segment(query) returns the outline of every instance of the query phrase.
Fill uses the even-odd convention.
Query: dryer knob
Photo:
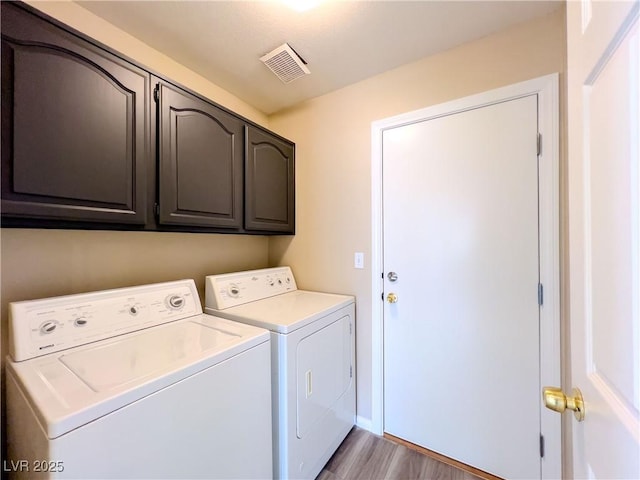
[[[78,317],[74,322],[74,326],[77,327],[82,327],[86,326],[88,322],[86,318],[84,317]]]
[[[185,298],[180,295],[172,295],[168,297],[168,304],[170,308],[175,310],[179,309],[183,307],[185,303]]]
[[[54,332],[57,327],[57,322],[55,321],[47,321],[40,326],[40,330],[41,334],[49,334],[53,332]]]

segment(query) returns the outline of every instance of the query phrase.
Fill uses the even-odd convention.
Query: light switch
[[[359,269],[363,269],[364,267],[364,256],[363,252],[355,252],[354,257],[354,268]]]

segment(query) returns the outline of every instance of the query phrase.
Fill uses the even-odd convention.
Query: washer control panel
[[[205,282],[205,303],[206,307],[220,310],[297,290],[296,282],[289,266],[272,268],[227,274],[207,276]]]
[[[37,300],[11,303],[9,309],[10,354],[16,362],[27,359],[165,323],[200,314],[202,309],[194,280],[179,281]]]

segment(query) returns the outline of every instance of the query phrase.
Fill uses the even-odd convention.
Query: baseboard
[[[356,415],[356,426],[357,426],[370,432],[374,433],[373,430],[373,425],[372,420],[358,415],[357,417]]]

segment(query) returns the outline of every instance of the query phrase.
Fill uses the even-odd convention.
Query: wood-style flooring
[[[441,462],[407,447],[378,436],[355,426],[315,480],[436,480],[476,480],[480,478],[457,468]]]

